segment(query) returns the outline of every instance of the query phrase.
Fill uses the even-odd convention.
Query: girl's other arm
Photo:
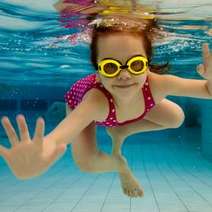
[[[164,76],[160,76],[156,77],[159,79],[160,92],[163,93],[164,97],[169,95],[180,96],[194,97],[198,98],[202,98],[211,99],[212,97],[212,92],[211,94],[208,87],[208,83],[210,83],[206,80],[201,80],[189,79],[181,78],[176,76],[170,75],[162,75]]]
[[[203,64],[200,64],[197,68],[197,72],[206,80],[202,80],[186,79],[171,75],[165,75],[161,76],[152,74],[153,81],[153,85],[155,81],[156,86],[152,86],[160,89],[159,93],[163,95],[162,96],[172,95],[181,96],[185,96],[201,98],[206,98],[211,99],[212,97],[212,53],[210,53],[209,47],[207,43],[203,44]]]

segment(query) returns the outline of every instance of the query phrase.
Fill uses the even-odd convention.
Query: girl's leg
[[[97,146],[96,141],[96,127],[94,122],[93,122],[82,131],[75,140],[72,144],[72,155],[74,160],[79,167],[82,171],[91,172],[106,172],[117,171],[117,162],[116,164],[114,158],[107,154],[100,151]],[[71,113],[71,110],[67,105],[66,108],[67,113]]]
[[[91,123],[90,125],[83,130],[72,144],[72,152],[73,158],[76,163],[82,171],[91,172],[97,172],[95,173],[102,172],[108,172],[117,171],[117,164],[116,164],[114,159],[109,155],[100,151],[97,147],[96,140],[96,128],[95,123]]]
[[[121,151],[121,147],[124,141],[124,139],[117,137],[111,136],[113,145],[112,154],[112,156],[117,164],[118,169],[119,177],[121,184],[122,189],[125,194],[131,197],[134,197],[143,196],[143,190],[138,181],[134,176],[127,163],[127,160],[122,156]]]
[[[139,183],[133,175],[127,164],[127,162],[124,157],[119,154],[120,149],[123,142],[123,140],[118,140],[118,138],[113,141],[113,152],[111,156],[105,153],[101,152],[97,149],[96,140],[96,136],[95,129],[96,131],[95,123],[91,123],[88,127],[84,129],[72,144],[72,153],[74,160],[79,167],[82,171],[99,173],[100,172],[110,172],[114,171],[118,172],[123,190],[125,194],[132,197],[139,196],[143,196],[143,191]]]
[[[133,176],[130,170],[124,157],[121,156],[120,152],[121,146],[124,140],[119,139],[114,137],[113,142],[113,148],[112,155],[109,155],[98,150],[96,143],[96,128],[95,123],[91,123],[88,127],[83,130],[72,144],[72,152],[73,158],[76,163],[82,171],[91,172],[108,172],[117,171],[120,177],[122,186],[124,193],[130,196],[143,196],[143,191],[138,182]],[[70,109],[69,110],[70,113]]]
[[[141,120],[141,121],[130,124],[128,128],[125,126],[118,128],[112,128],[108,129],[109,134],[112,138],[113,144],[113,152],[112,156],[109,155],[102,152],[97,149],[96,140],[96,130],[95,123],[91,123],[88,127],[84,129],[72,144],[72,149],[73,157],[75,161],[79,166],[81,170],[91,172],[103,172],[118,171],[120,175],[120,178],[124,192],[131,196],[138,196],[142,195],[142,190],[134,176],[132,174],[129,168],[125,159],[121,154],[120,149],[123,142],[125,138],[129,135],[137,132],[164,129],[168,127],[145,120]],[[160,106],[154,106],[160,109],[158,112],[166,111],[166,115],[162,117],[170,118],[167,113],[167,106],[168,105],[164,104]],[[171,121],[174,117],[179,116],[176,112],[179,113],[179,111],[172,109],[172,116]],[[151,120],[155,117],[152,115],[153,117],[150,116]],[[135,188],[136,192],[133,192]],[[163,122],[167,122],[166,120]],[[128,133],[128,135],[125,134]]]
[[[184,114],[181,108],[176,104],[166,99],[164,99],[161,103],[155,106],[148,114],[145,118],[150,120],[142,120],[126,125],[120,127],[112,128],[107,128],[107,132],[112,139],[113,143],[113,150],[112,155],[116,158],[119,165],[119,175],[122,186],[124,193],[130,196],[134,197],[143,195],[143,191],[141,187],[136,179],[133,175],[128,166],[126,160],[121,153],[121,147],[126,137],[132,134],[140,132],[158,130],[169,128],[174,128],[179,127],[182,123],[184,119]]]
[[[83,130],[72,144],[72,152],[73,158],[76,163],[82,171],[91,172],[107,172],[118,171],[124,193],[129,196],[133,197],[134,196],[143,196],[143,191],[138,182],[133,176],[127,164],[127,162],[120,152],[121,146],[124,140],[119,137],[112,137],[113,145],[112,155],[109,155],[98,150],[96,143],[96,128],[95,123],[91,123],[90,125]]]

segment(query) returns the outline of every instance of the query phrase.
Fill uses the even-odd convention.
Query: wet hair
[[[131,34],[136,36],[140,36],[143,41],[144,47],[149,63],[149,70],[156,73],[161,74],[167,73],[169,67],[168,63],[160,65],[155,64],[151,64],[153,51],[152,53],[153,45],[152,47],[153,40],[157,34],[160,28],[158,26],[157,21],[156,19],[153,19],[149,20],[144,20],[146,26],[141,29],[138,29],[138,27],[118,27],[118,25],[110,26],[101,25],[99,26],[94,26],[92,33],[91,40],[90,51],[91,49],[91,60],[92,64],[97,71],[98,67],[97,65],[98,49],[98,45],[97,47],[98,42],[98,38],[101,36],[105,36],[117,33],[126,33]]]

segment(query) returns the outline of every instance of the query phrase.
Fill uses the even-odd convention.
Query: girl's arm
[[[59,124],[54,130],[47,135],[45,136],[44,141],[48,142],[49,141],[53,141],[57,143],[58,144],[67,144],[72,142],[77,135],[93,121],[102,120],[104,119],[108,109],[105,106],[108,104],[105,104],[105,99],[102,98],[102,94],[94,88],[94,91],[88,92],[88,94],[78,106],[62,121]]]
[[[189,79],[181,78],[176,76],[170,75],[164,75],[162,76],[157,76],[157,78],[159,82],[157,83],[160,89],[160,91],[163,95],[165,97],[169,95],[178,96],[184,96],[191,97],[202,98],[211,99],[212,97],[212,93],[209,89],[209,83],[211,83],[210,81],[206,80],[201,80]]]
[[[45,127],[44,119],[39,118],[36,123],[36,127],[35,132],[32,139],[29,133],[28,128],[24,115],[17,116],[17,120],[19,131],[19,137],[17,134],[10,121],[7,117],[3,117],[1,121],[10,142],[11,146],[10,148],[6,148],[0,144],[0,156],[2,156],[16,177],[20,179],[28,179],[40,175],[44,172],[65,152],[66,148],[66,144],[71,140],[77,135],[92,121],[100,118],[101,121],[101,115],[105,108],[104,106],[102,111],[101,105],[105,105],[100,99],[94,92],[89,92],[89,93],[79,106],[53,130],[50,134],[45,137],[43,136]]]
[[[201,98],[205,98],[212,99],[212,55],[209,50],[208,44],[204,44],[203,47],[203,56],[204,64],[199,65],[197,68],[198,73],[204,78],[207,80],[198,80],[181,78],[176,76],[170,75],[161,75],[151,74],[153,84],[153,88],[154,87],[160,88],[160,92],[159,90],[160,95],[164,97],[169,95],[182,96],[194,97]]]

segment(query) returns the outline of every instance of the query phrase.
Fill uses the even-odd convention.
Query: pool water
[[[155,212],[166,212],[170,211],[177,212],[212,212],[212,130],[211,126],[212,114],[212,100],[168,96],[168,99],[172,100],[182,107],[186,116],[183,125],[176,129],[169,129],[151,132],[143,132],[128,137],[123,146],[123,153],[127,159],[130,167],[144,189],[144,198],[129,198],[122,193],[117,173],[104,173],[98,174],[82,172],[74,162],[71,153],[70,145],[63,157],[59,160],[43,175],[26,181],[21,181],[15,178],[3,159],[0,157],[0,212],[26,211],[45,212],[49,211],[54,212],[91,212],[125,211],[132,212],[144,211]],[[88,44],[83,42],[73,45],[64,37],[71,33],[70,29],[61,27],[58,14],[51,5],[56,1],[47,0],[38,2],[30,1],[11,1],[0,1],[0,65],[1,69],[0,80],[0,116],[8,115],[17,130],[15,118],[18,113],[25,114],[31,135],[33,135],[36,118],[40,116],[44,117],[46,122],[46,134],[52,130],[65,116],[64,100],[63,95],[75,81],[94,71],[89,61],[89,51]],[[164,40],[154,46],[154,62],[169,62],[171,74],[192,79],[202,79],[195,71],[197,65],[202,62],[201,48],[203,43],[208,42],[212,49],[212,25],[210,12],[212,8],[210,2],[205,1],[198,5],[193,1],[186,2],[183,7],[179,4],[164,3],[160,6],[164,11],[171,12],[175,11],[182,12],[183,17],[170,15],[162,19],[159,24],[170,34]],[[97,134],[98,145],[101,150],[110,153],[111,149],[111,141],[103,127],[98,127]],[[0,125],[0,144],[9,147],[9,143],[3,130]]]

